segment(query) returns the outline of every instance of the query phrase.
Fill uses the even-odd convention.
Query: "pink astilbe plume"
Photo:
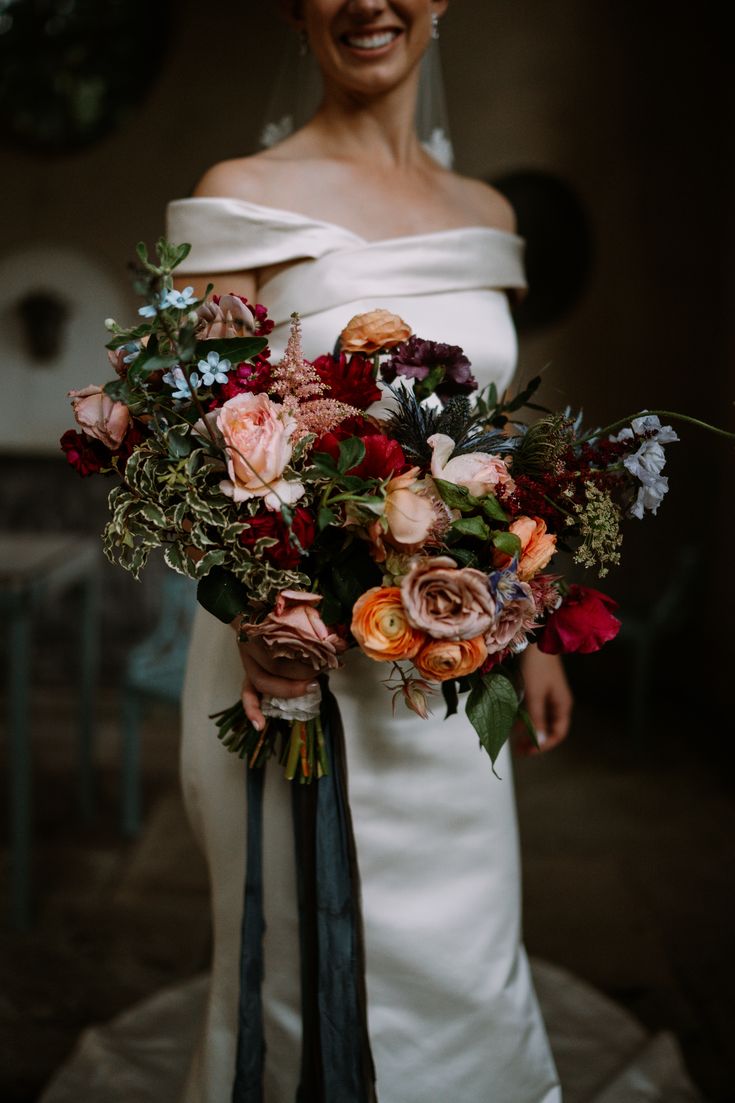
[[[300,318],[295,313],[291,317],[291,329],[284,357],[272,372],[273,384],[271,390],[282,397],[284,407],[298,423],[293,438],[294,442],[308,434],[320,435],[331,430],[346,418],[359,414],[356,408],[333,399],[321,397],[330,388],[321,379],[314,367],[303,358]]]

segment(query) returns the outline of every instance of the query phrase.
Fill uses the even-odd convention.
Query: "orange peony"
[[[540,518],[520,516],[509,527],[509,531],[517,536],[521,543],[521,553],[517,574],[520,581],[527,581],[532,578],[549,563],[556,550],[556,535],[547,533],[546,522]],[[511,561],[509,556],[496,552],[494,562],[497,567],[505,566]]]
[[[487,656],[487,649],[483,637],[479,636],[468,640],[432,640],[425,645],[413,661],[418,672],[429,681],[442,681],[461,677],[472,673],[483,663]]]
[[[397,587],[373,587],[364,593],[354,604],[351,631],[367,656],[377,661],[389,661],[413,658],[427,638],[425,633],[409,626],[401,600],[401,590]]]
[[[411,328],[398,316],[384,309],[376,309],[369,312],[354,316],[348,323],[340,335],[340,347],[343,352],[361,352],[369,355],[382,350],[392,348],[407,339],[412,333]]]

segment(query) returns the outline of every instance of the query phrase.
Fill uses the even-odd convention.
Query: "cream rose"
[[[244,501],[254,497],[262,497],[267,508],[277,511],[283,502],[292,503],[303,495],[304,487],[299,481],[283,479],[283,473],[292,456],[292,438],[297,426],[295,419],[265,394],[242,393],[227,401],[218,412],[216,423],[224,441],[229,479],[220,483],[221,490],[236,501]]]
[[[449,459],[456,445],[454,440],[447,435],[439,433],[431,436],[427,440],[433,451],[431,466],[431,472],[434,477],[465,488],[474,496],[481,497],[495,492],[499,487],[511,492],[515,486],[506,463],[501,457],[480,452],[469,453]]]
[[[418,468],[414,468],[390,480],[386,487],[384,515],[387,524],[390,541],[401,548],[417,548],[425,543],[437,523],[437,514],[435,503],[425,492],[425,485],[417,480]]]
[[[69,391],[67,396],[71,398],[74,417],[85,434],[98,440],[108,448],[113,451],[120,447],[130,425],[130,414],[128,408],[123,403],[115,401],[105,394],[101,386],[91,384],[84,389]]]
[[[490,592],[487,575],[473,568],[458,568],[454,560],[445,556],[414,558],[410,569],[401,582],[401,594],[408,621],[415,627],[424,630],[434,639],[467,640],[484,634],[490,628],[496,613],[495,602]]]

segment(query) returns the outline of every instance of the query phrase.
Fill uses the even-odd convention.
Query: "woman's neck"
[[[361,98],[349,94],[342,89],[326,87],[324,102],[309,126],[318,134],[325,151],[341,159],[369,162],[372,167],[402,168],[415,163],[423,154],[415,129],[415,117],[418,86],[418,71],[399,87],[379,97]]]

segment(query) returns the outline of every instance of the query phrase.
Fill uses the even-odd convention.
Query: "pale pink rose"
[[[515,519],[509,527],[509,531],[519,537],[521,544],[521,552],[517,572],[519,580],[528,581],[548,564],[556,551],[556,535],[547,533],[546,522],[540,518],[522,516]],[[494,564],[499,567],[506,566],[510,561],[510,557],[497,551],[494,556]]]
[[[261,622],[257,624],[242,622],[241,629],[249,639],[259,639],[268,647],[273,657],[310,664],[317,670],[335,669],[341,665],[337,656],[348,647],[346,641],[334,633],[323,622],[316,608],[322,595],[294,590],[284,590],[279,593],[274,610]]]
[[[292,438],[297,426],[295,419],[280,405],[275,403],[265,394],[242,393],[225,402],[218,412],[216,425],[224,440],[229,478],[220,483],[221,490],[238,502],[261,496],[267,508],[277,511],[283,502],[292,503],[303,495],[304,487],[299,481],[283,479],[283,473],[292,456]]]
[[[500,487],[511,493],[515,486],[506,463],[501,457],[480,452],[474,452],[450,458],[456,442],[449,436],[439,433],[428,438],[427,442],[432,448],[431,472],[434,477],[465,488],[474,496],[480,497],[496,492]]]
[[[496,613],[495,602],[490,592],[487,575],[473,568],[458,568],[454,560],[445,556],[415,558],[408,573],[401,582],[401,595],[409,624],[426,631],[433,639],[469,640],[482,635],[490,628]]]
[[[210,300],[200,305],[196,310],[200,320],[200,327],[197,332],[198,339],[219,339],[236,337],[255,333],[255,321],[252,313],[239,297],[229,294],[220,296],[219,304]]]
[[[516,587],[518,594],[514,599],[504,603],[498,616],[484,636],[488,654],[493,654],[510,646],[514,649],[523,650],[526,633],[536,625],[537,609],[530,586],[521,581]]]
[[[102,387],[91,384],[84,389],[69,391],[67,396],[71,398],[74,417],[86,435],[97,439],[112,451],[120,447],[130,425],[130,412],[125,404],[114,400],[104,393]]]

